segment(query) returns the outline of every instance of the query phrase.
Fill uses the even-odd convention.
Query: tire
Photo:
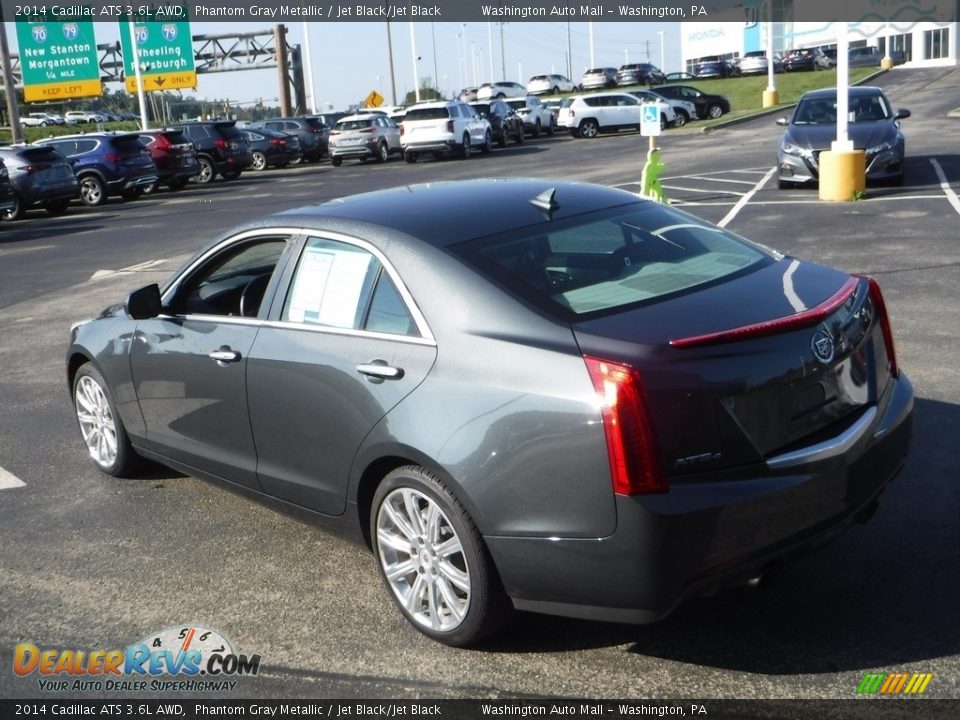
[[[26,210],[25,204],[18,192],[14,191],[11,198],[14,204],[13,207],[7,210],[3,211],[3,219],[6,221],[15,221],[23,218]]]
[[[407,151],[404,154],[404,158],[406,162],[412,164],[417,162],[417,154],[413,152]]]
[[[332,156],[330,160],[332,166],[337,167],[341,167],[343,160],[340,156]]]
[[[661,132],[665,130],[669,124],[666,115],[663,113],[661,113],[660,118],[660,128]]]
[[[106,187],[102,180],[96,175],[86,175],[79,178],[80,196],[84,204],[91,207],[95,207],[103,205],[106,201],[107,197]]]
[[[593,119],[586,119],[581,122],[578,129],[579,137],[587,139],[595,138],[599,133],[599,125],[597,121]]]
[[[712,119],[720,118],[723,114],[722,108],[716,104],[711,104],[707,109],[707,116]]]
[[[525,140],[525,135],[523,129],[521,125],[516,135],[515,140],[517,144],[523,144]]]
[[[189,178],[178,178],[168,183],[168,186],[171,191],[178,191],[184,188],[189,182]]]
[[[542,130],[541,121],[537,119],[534,126],[533,133],[533,138],[540,138]]]
[[[217,172],[216,166],[210,157],[198,157],[200,167],[200,171],[196,178],[196,182],[204,185],[211,184],[215,179]]]
[[[501,132],[497,140],[497,144],[500,149],[505,148],[507,144],[506,128],[501,128]]]
[[[109,387],[99,371],[89,362],[79,368],[73,381],[73,397],[75,413],[87,451],[100,470],[112,476],[121,477],[130,475],[140,463],[125,431]]]
[[[467,159],[471,157],[472,151],[471,142],[469,134],[465,133],[462,139],[462,144],[460,150],[461,156],[463,159]]]
[[[143,193],[148,195],[156,193],[159,191],[160,184],[159,181],[155,181],[155,182],[143,187]]]
[[[461,647],[473,644],[499,629],[509,619],[511,608],[481,534],[462,505],[440,479],[419,466],[404,466],[389,473],[374,493],[370,521],[371,539],[379,573],[389,595],[402,614],[420,632],[444,644]]]
[[[68,210],[70,203],[70,197],[48,202],[44,204],[44,209],[51,215],[55,216],[64,214]]]
[[[684,111],[677,111],[675,115],[675,119],[673,125],[676,128],[680,128],[686,125],[689,119],[687,115]]]
[[[121,192],[122,197],[127,200],[135,200],[141,197],[144,193],[144,188],[140,187],[134,187],[126,189]]]
[[[389,159],[389,150],[385,142],[381,142],[378,147],[377,156],[377,161],[381,163],[386,163]]]
[[[485,132],[484,143],[480,146],[480,150],[482,154],[490,154],[492,147],[492,138],[489,130]]]
[[[268,165],[266,156],[261,151],[254,151],[252,154],[251,168],[256,171],[262,171],[267,169]]]
[[[221,173],[225,180],[234,180],[240,177],[242,173],[242,170],[234,170],[230,171],[225,171]]]
[[[506,98],[505,94],[501,92],[502,93],[498,93],[496,97],[498,99],[503,100]]]
[[[554,127],[553,121],[552,120],[546,131],[546,134],[551,137],[554,135],[555,128]]]
[[[554,95],[558,95],[560,94],[560,90],[558,86],[554,86],[552,89],[552,94]]]

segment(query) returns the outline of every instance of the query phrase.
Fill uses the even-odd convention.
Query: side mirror
[[[790,123],[786,117],[781,117],[776,120],[776,124],[779,126],[786,126]]]
[[[130,293],[123,304],[124,310],[131,318],[138,320],[156,317],[160,314],[162,309],[160,292],[157,284],[153,283]]]
[[[911,114],[910,110],[906,109],[899,109],[896,113],[894,117],[896,119],[901,119],[910,118]]]

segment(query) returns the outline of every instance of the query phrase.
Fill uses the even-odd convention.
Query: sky
[[[532,75],[550,73],[567,74],[568,25],[572,64],[571,78],[575,83],[590,64],[590,32],[587,22],[518,22],[502,24],[505,61],[501,59],[500,25],[491,23],[493,44],[493,78],[487,22],[457,23],[434,23],[423,21],[390,23],[398,103],[415,86],[410,26],[414,25],[418,76],[422,85],[427,77],[447,95],[464,86],[504,79],[525,83]],[[341,110],[360,102],[372,90],[379,91],[389,105],[392,101],[386,22],[287,23],[289,43],[304,46],[304,26],[308,28],[318,111]],[[660,66],[662,33],[665,72],[681,71],[679,23],[632,22],[593,22],[594,65],[618,67],[624,63],[649,61]],[[229,98],[233,103],[254,103],[261,99],[267,104],[275,104],[279,95],[276,69],[202,74],[195,95],[209,100]],[[240,22],[226,23],[192,22],[192,34],[226,34],[273,30],[268,22]],[[94,23],[98,43],[117,41],[119,34],[118,23]],[[5,23],[11,51],[16,52],[16,32],[12,23]],[[308,82],[308,106],[311,93]]]

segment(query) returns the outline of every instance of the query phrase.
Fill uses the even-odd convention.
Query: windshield
[[[582,316],[664,299],[757,267],[771,260],[761,249],[724,230],[705,224],[690,216],[653,203],[640,203],[521,230],[506,235],[483,238],[459,245],[456,249],[479,269],[550,305],[567,315]]]
[[[836,124],[837,118],[836,97],[831,97],[812,99],[803,99],[798,106],[793,119],[793,124],[800,125],[831,125]],[[849,111],[848,122],[852,123],[873,122],[890,119],[892,115],[889,104],[884,96],[880,95],[870,95],[849,98]]]

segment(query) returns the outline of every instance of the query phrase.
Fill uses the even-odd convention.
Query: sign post
[[[100,72],[93,22],[22,22],[15,22],[20,52],[25,101],[30,102],[59,100],[75,97],[99,96],[102,91]]]

